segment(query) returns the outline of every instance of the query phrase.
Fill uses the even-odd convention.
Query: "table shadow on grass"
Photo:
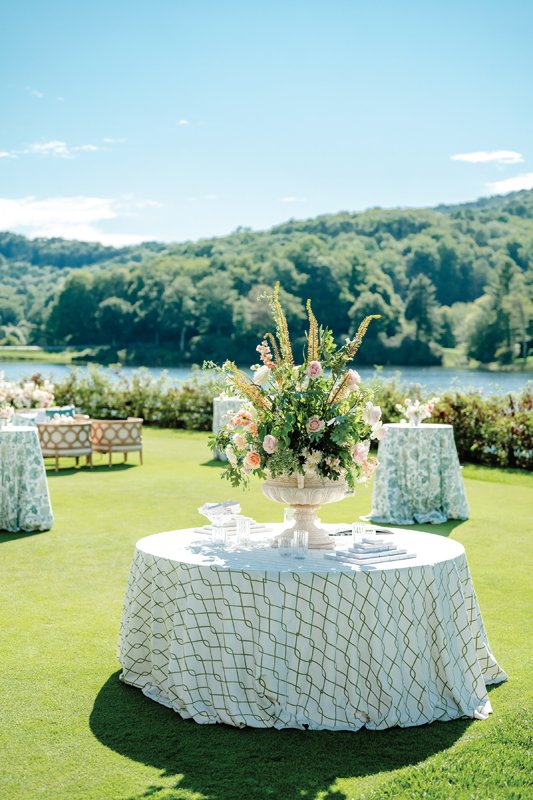
[[[24,538],[25,539],[38,535],[44,534],[49,531],[32,531],[26,532],[22,531],[18,532],[9,532],[4,530],[0,530],[0,544],[11,541],[13,541]]]
[[[137,465],[133,463],[127,463],[121,462],[115,464],[110,468],[107,463],[98,464],[91,467],[87,465],[80,465],[76,467],[60,467],[58,471],[55,471],[52,465],[46,465],[46,474],[47,480],[74,475],[81,472],[89,474],[96,474],[100,475],[104,473],[110,474],[111,473],[126,471],[130,469],[134,469]]]
[[[345,800],[345,793],[331,789],[337,778],[357,778],[398,769],[422,762],[429,757],[451,747],[473,721],[461,720],[418,727],[380,731],[340,732],[238,728],[222,725],[200,725],[191,720],[183,720],[173,711],[146,698],[140,690],[123,684],[117,671],[105,683],[96,698],[90,718],[90,728],[99,742],[127,758],[161,770],[162,786],[153,785],[128,800],[140,800],[145,797],[170,797],[168,779],[177,776],[174,790],[195,792],[211,800],[225,800],[274,798],[278,800],[302,800],[314,798],[319,794],[323,800]]]

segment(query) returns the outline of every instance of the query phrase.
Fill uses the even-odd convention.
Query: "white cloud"
[[[206,194],[204,198],[205,200],[212,201],[217,200],[217,195],[213,194]]]
[[[105,137],[102,140],[103,142],[108,144],[125,143],[126,139],[125,138]]]
[[[515,176],[515,177],[493,182],[487,183],[487,187],[491,193],[502,194],[515,191],[533,189],[533,172]]]
[[[28,86],[27,85],[26,90],[29,94],[38,99],[42,99],[44,97],[44,93],[32,87]]]
[[[25,154],[44,156],[50,156],[62,158],[72,158],[72,152],[65,142],[60,140],[50,140],[52,141],[30,144],[21,152]]]
[[[523,155],[515,151],[503,150],[495,151],[478,151],[450,156],[450,160],[472,163],[492,163],[508,165],[523,163],[524,159]]]
[[[31,155],[43,157],[49,157],[65,159],[74,159],[78,153],[92,153],[109,150],[108,147],[91,143],[71,146],[62,140],[51,140],[44,142],[38,142],[30,144],[21,149],[17,149],[9,151],[0,151],[0,157],[9,158],[16,158],[20,155]],[[107,144],[126,141],[117,139],[103,139],[102,141]]]
[[[72,152],[96,152],[106,149],[100,146],[92,144],[87,144],[83,145],[72,147]]]
[[[178,125],[183,126],[188,126],[191,124],[189,120],[185,119],[181,119],[178,121]]]
[[[114,246],[124,246],[150,240],[153,236],[143,235],[114,233],[101,230],[100,224],[133,215],[133,204],[120,199],[82,196],[46,198],[39,200],[33,196],[16,199],[8,198],[0,198],[0,217],[3,229],[17,232],[32,237],[58,237],[88,241],[95,241]]]
[[[281,198],[280,198],[279,202],[286,203],[301,203],[306,202],[307,198],[303,197],[295,196],[286,196]]]

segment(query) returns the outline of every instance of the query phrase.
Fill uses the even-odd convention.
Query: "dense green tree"
[[[96,322],[102,343],[110,343],[114,346],[120,344],[128,342],[130,338],[135,318],[135,313],[134,308],[128,301],[118,297],[113,296],[102,300],[97,309],[96,314]]]
[[[268,306],[261,296],[279,280],[290,329],[299,352],[302,348],[306,298],[310,295],[319,322],[330,325],[341,340],[351,332],[365,313],[381,313],[382,319],[372,327],[359,357],[386,363],[400,363],[399,358],[432,363],[440,357],[435,343],[450,348],[455,340],[478,360],[508,360],[519,352],[524,355],[533,336],[531,308],[531,269],[533,262],[533,192],[520,192],[504,197],[489,198],[460,206],[441,206],[437,209],[385,210],[378,208],[356,214],[346,212],[305,220],[292,220],[263,233],[240,229],[230,236],[180,244],[151,243],[118,249],[91,243],[26,238],[10,233],[0,233],[0,325],[5,339],[41,344],[119,345],[131,351],[166,354],[167,360],[186,361],[229,355],[244,363],[253,357],[257,341],[271,325]],[[428,293],[419,286],[426,278],[434,288]],[[490,321],[491,331],[481,330]],[[120,318],[120,330],[113,325]]]
[[[47,332],[52,341],[67,342],[75,345],[94,343],[96,326],[95,315],[97,307],[92,293],[93,281],[89,272],[79,271],[70,275],[52,308],[48,319]]]
[[[405,309],[405,319],[414,321],[415,329],[415,338],[417,342],[423,339],[426,341],[430,341],[434,335],[438,324],[436,315],[437,307],[435,296],[435,288],[431,281],[424,275],[421,274],[412,280],[408,292]]]

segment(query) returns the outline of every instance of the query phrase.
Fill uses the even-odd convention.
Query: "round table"
[[[467,520],[469,512],[452,426],[443,424],[423,424],[417,427],[399,423],[385,424],[386,435],[379,444],[378,455],[378,467],[375,474],[372,502],[372,511],[368,518],[380,523],[393,523],[402,525],[434,523],[439,524],[451,519]]]
[[[256,538],[247,549],[223,548],[212,544],[209,536],[190,529],[152,535],[137,542],[126,595],[118,650],[123,680],[154,700],[199,723],[220,722],[236,726],[349,730],[403,727],[462,717],[485,718],[492,711],[485,686],[507,679],[490,650],[461,543],[428,533],[395,530],[390,539],[417,553],[417,558],[362,567],[326,559],[322,552],[310,552],[305,562],[283,558],[269,543],[281,526],[269,526],[270,539]],[[349,539],[337,537],[344,547]]]
[[[53,518],[44,463],[36,427],[7,425],[0,427],[0,529],[11,532],[48,530],[52,527]]]

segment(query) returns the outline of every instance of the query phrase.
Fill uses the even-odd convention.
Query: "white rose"
[[[386,431],[381,420],[372,427],[371,439],[376,439],[374,440],[381,441],[385,437]]]
[[[363,419],[369,426],[373,427],[380,420],[381,414],[381,408],[372,404],[371,402],[367,402],[363,411],[362,415]]]
[[[237,465],[237,458],[235,453],[233,449],[229,446],[225,448],[225,455],[227,456],[229,463],[234,467],[238,466]]]
[[[265,365],[258,368],[255,372],[253,378],[253,382],[258,385],[262,386],[269,380],[271,371],[268,366]]]

